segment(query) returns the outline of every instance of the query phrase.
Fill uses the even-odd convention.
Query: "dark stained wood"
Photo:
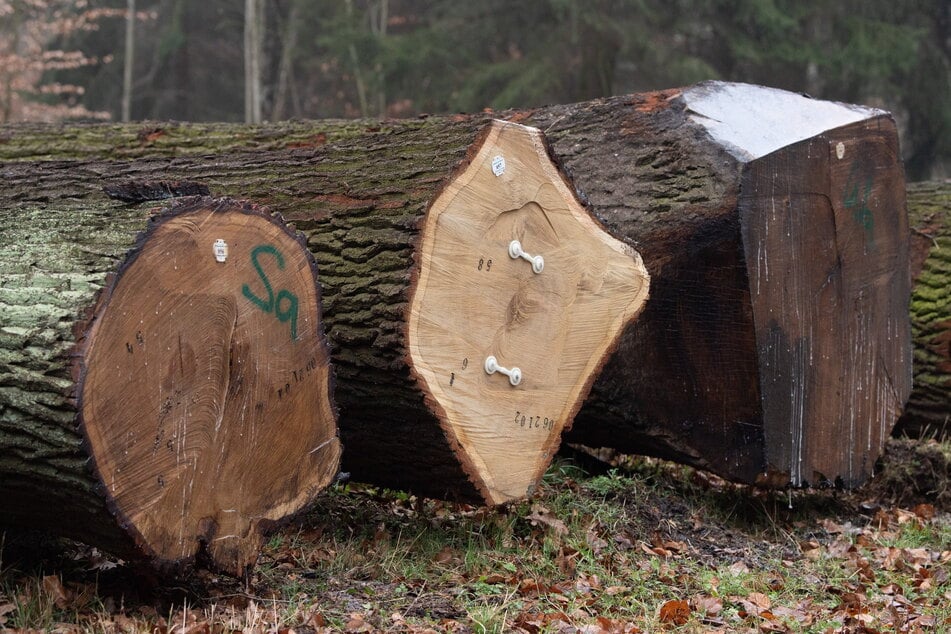
[[[777,486],[832,481],[855,487],[868,477],[910,389],[910,338],[907,311],[907,233],[897,133],[890,115],[876,110],[815,101],[791,93],[751,86],[712,82],[681,90],[630,96],[509,114],[545,129],[559,158],[608,230],[638,246],[651,275],[651,298],[643,315],[626,333],[567,437],[571,441],[670,458],[711,470],[733,480]],[[843,159],[834,158],[839,141],[845,144]]]
[[[837,482],[851,488],[869,478],[879,453],[903,409],[910,387],[908,234],[903,178],[894,131],[875,120],[841,127],[768,155],[750,165],[743,177],[739,207],[757,340],[767,469],[788,473],[793,484]]]

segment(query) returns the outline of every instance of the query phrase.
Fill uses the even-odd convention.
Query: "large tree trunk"
[[[546,130],[554,149],[609,230],[633,242],[643,256],[652,278],[651,300],[640,319],[626,333],[567,438],[576,442],[671,458],[715,471],[733,480],[782,486],[831,481],[854,487],[867,478],[904,405],[912,381],[909,319],[908,230],[897,135],[892,117],[881,111],[812,100],[789,92],[713,81],[684,90],[645,94],[517,113],[518,118]]]
[[[123,84],[121,100],[121,120],[128,123],[131,119],[131,107],[133,95],[133,82],[135,38],[136,4],[134,0],[127,0],[125,34],[125,40],[123,64]]]
[[[712,82],[686,90],[628,96],[501,115],[546,130],[555,152],[608,230],[641,250],[653,279],[650,302],[636,326],[629,328],[578,418],[572,439],[681,460],[740,481],[780,485],[831,480],[853,486],[866,478],[903,405],[910,386],[910,330],[908,324],[907,225],[895,126],[887,112],[814,101],[791,93]],[[295,122],[262,127],[204,126],[9,128],[0,156],[34,162],[48,151],[99,177],[194,178],[220,193],[254,198],[279,209],[306,231],[321,268],[328,328],[338,372],[342,432],[352,476],[433,493],[456,490],[464,473],[454,459],[440,464],[434,456],[448,456],[433,417],[407,374],[403,332],[416,225],[452,166],[463,158],[486,114],[399,122]],[[420,464],[435,465],[419,480]]]
[[[151,221],[143,209],[99,201],[55,197],[51,200],[14,203],[6,197],[0,217],[0,398],[0,524],[61,532],[124,555],[145,556],[158,565],[185,563],[204,549],[214,566],[236,574],[255,560],[267,528],[304,507],[336,475],[340,451],[329,387],[329,356],[321,333],[315,263],[303,243],[278,220],[252,207],[200,197]],[[4,182],[20,193],[15,177]]]
[[[911,306],[911,316],[914,335],[914,387],[905,411],[896,429],[896,433],[916,437],[948,437],[951,432],[951,181],[913,184],[908,188],[908,205],[912,231],[912,273],[914,282]]]
[[[19,206],[21,198],[80,199],[92,207],[105,199],[100,186],[131,201],[163,194],[161,187],[113,185],[146,175],[151,179],[193,179],[221,194],[232,194],[268,203],[304,232],[320,269],[325,325],[332,345],[346,469],[355,478],[426,493],[496,503],[524,496],[540,479],[606,355],[646,299],[647,277],[636,254],[592,222],[550,159],[540,133],[524,126],[463,117],[408,121],[291,123],[262,127],[218,126],[99,126],[6,128],[0,150],[6,187],[0,195],[3,206]],[[514,238],[531,254],[544,256],[541,268],[509,254]],[[46,161],[37,152],[54,151],[68,160]],[[519,367],[522,380],[496,372]]]

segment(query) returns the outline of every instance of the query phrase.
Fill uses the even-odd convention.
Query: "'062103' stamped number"
[[[524,429],[537,429],[552,430],[556,421],[552,418],[538,416],[534,416],[523,414],[520,410],[516,410],[514,420],[515,424]]]

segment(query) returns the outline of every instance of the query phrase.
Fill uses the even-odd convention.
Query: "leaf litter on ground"
[[[557,462],[532,500],[492,509],[447,503],[356,484],[336,486],[298,521],[273,535],[253,574],[241,581],[198,570],[173,580],[150,578],[138,568],[71,542],[7,536],[0,565],[0,631],[209,633],[216,632],[528,632],[603,633],[624,632],[926,632],[951,630],[951,517],[941,495],[900,501],[891,493],[869,488],[850,494],[834,491],[763,492],[726,483],[713,476],[653,459],[618,457],[616,470],[588,477],[570,464]]]

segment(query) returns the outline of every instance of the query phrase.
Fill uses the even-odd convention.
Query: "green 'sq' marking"
[[[290,322],[291,340],[297,340],[297,322],[299,303],[298,297],[286,289],[282,289],[277,293],[276,302],[273,288],[259,261],[259,255],[268,253],[274,257],[280,270],[285,269],[285,261],[280,252],[273,245],[260,245],[251,250],[250,256],[251,261],[261,280],[267,295],[267,300],[263,299],[254,293],[248,284],[244,284],[242,288],[243,295],[264,312],[269,313],[273,312],[281,323]],[[286,307],[282,309],[282,301]]]

